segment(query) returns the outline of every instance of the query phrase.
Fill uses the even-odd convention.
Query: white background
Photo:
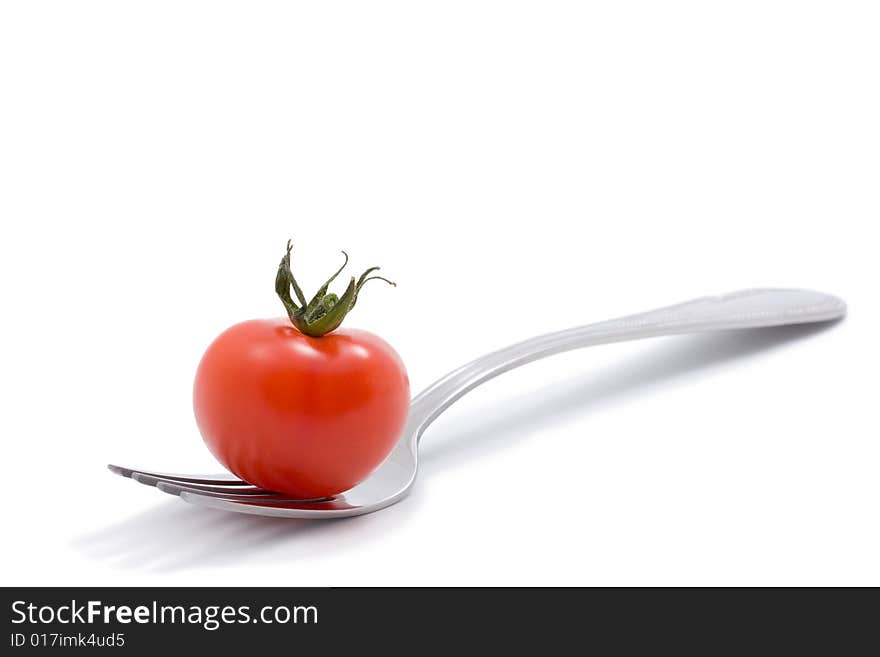
[[[876,228],[880,211],[880,7],[872,2],[259,2],[5,2],[0,9],[0,269],[4,534],[0,574],[5,585],[93,584],[136,585],[582,584],[880,585],[880,460],[876,384],[880,319]],[[237,320],[283,313],[273,291],[274,270],[288,236],[296,238],[296,269],[310,291],[337,265],[341,247],[350,252],[354,270],[378,263],[400,286],[368,288],[347,323],[380,333],[406,361],[414,392],[466,360],[531,335],[752,285],[810,287],[844,296],[851,306],[848,320],[826,330],[673,338],[583,350],[523,368],[472,392],[425,432],[419,481],[410,499],[379,513],[350,520],[311,523],[236,516],[197,508],[106,472],[107,461],[182,472],[218,470],[194,427],[190,395],[195,366],[210,339]]]

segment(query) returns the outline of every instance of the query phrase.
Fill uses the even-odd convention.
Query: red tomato
[[[251,320],[230,327],[211,344],[199,364],[194,386],[194,409],[199,429],[210,450],[233,474],[257,486],[301,498],[318,498],[340,493],[363,481],[390,453],[403,429],[409,406],[409,381],[400,357],[386,342],[369,332],[342,328],[317,338],[302,334],[287,319]]]

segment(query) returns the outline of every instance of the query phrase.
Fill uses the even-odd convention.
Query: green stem
[[[304,334],[314,337],[319,337],[337,329],[347,314],[353,309],[361,289],[366,282],[372,280],[381,280],[395,287],[396,283],[378,275],[370,276],[372,272],[377,271],[380,267],[370,267],[356,281],[353,276],[341,297],[327,291],[330,285],[344,269],[348,262],[348,254],[343,250],[345,259],[342,265],[321,287],[308,304],[291,270],[291,258],[292,242],[288,241],[286,251],[280,263],[276,274],[275,289],[284,306],[289,318],[295,327]],[[291,286],[301,305],[296,304],[290,294]]]

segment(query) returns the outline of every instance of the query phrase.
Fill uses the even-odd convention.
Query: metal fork
[[[227,511],[276,517],[321,519],[359,515],[375,511],[396,503],[410,492],[417,473],[419,439],[426,428],[446,409],[470,390],[503,373],[536,360],[566,351],[595,345],[669,335],[823,322],[842,318],[846,312],[846,304],[837,297],[809,290],[781,289],[756,289],[703,298],[643,313],[535,337],[481,357],[444,376],[412,399],[406,426],[395,448],[383,464],[365,481],[344,493],[328,498],[308,500],[297,499],[253,486],[229,474],[201,476],[159,473],[108,465],[112,472],[178,496],[188,502]]]

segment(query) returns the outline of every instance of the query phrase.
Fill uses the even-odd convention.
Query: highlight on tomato
[[[341,297],[327,291],[349,260],[344,251],[345,261],[308,302],[291,271],[291,245],[290,241],[276,274],[275,289],[288,315],[283,318],[248,320],[230,327],[214,340],[200,361],[194,383],[194,408],[197,425],[209,449],[233,474],[256,486],[302,499],[323,498],[348,490],[368,477],[391,452],[405,424],[409,403],[409,381],[402,361],[392,347],[381,338],[366,331],[339,327],[368,281],[379,280],[396,285],[375,273],[380,268],[372,267],[350,282]]]

